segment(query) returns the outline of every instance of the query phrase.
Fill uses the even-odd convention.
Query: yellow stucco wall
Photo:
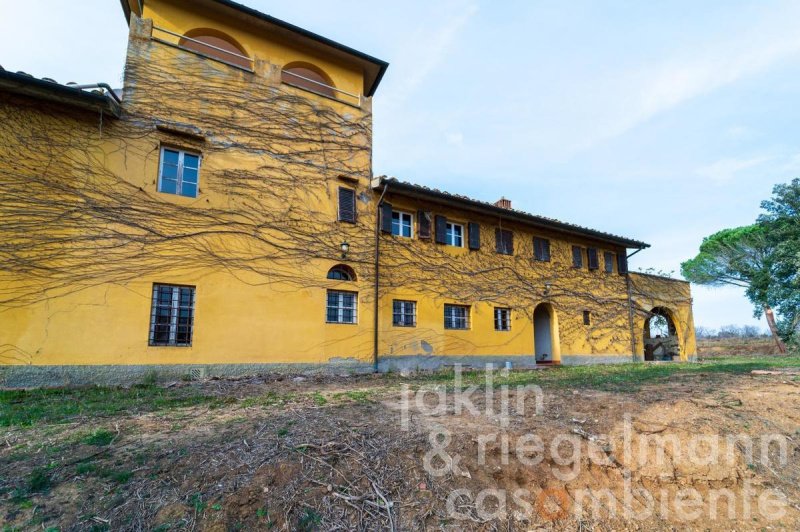
[[[374,250],[379,190],[371,187],[371,100],[366,97],[355,107],[281,84],[280,69],[290,61],[308,61],[320,66],[340,88],[361,93],[364,76],[355,68],[200,9],[187,10],[174,0],[147,1],[143,20],[132,15],[122,118],[118,119],[16,96],[0,102],[0,210],[12,223],[0,227],[0,238],[11,244],[6,267],[0,270],[0,365],[34,365],[320,363],[342,360],[371,365],[374,351]],[[552,309],[553,360],[569,357],[631,357],[632,342],[627,277],[602,271],[602,251],[626,252],[593,239],[528,226],[427,200],[411,199],[390,191],[385,198],[401,211],[425,210],[462,223],[481,223],[481,249],[456,249],[425,240],[380,235],[378,356],[484,356],[533,357],[535,340],[533,313],[539,303]],[[191,347],[148,346],[153,283],[188,285],[196,287],[194,334]],[[636,307],[633,328],[639,353],[644,316],[656,305],[672,309],[681,331],[684,357],[695,353],[689,285],[651,277],[631,276]],[[199,27],[213,27],[231,34],[255,60],[253,73],[151,39],[153,24],[180,33]],[[157,192],[160,150],[165,145],[202,154],[198,194],[195,199]],[[326,290],[358,291],[357,324],[325,323]],[[444,329],[443,307],[446,302],[471,306],[471,326],[467,331]],[[392,326],[392,299],[417,301],[417,327],[405,328]],[[357,223],[337,222],[337,192],[340,186],[356,190]],[[572,268],[571,245],[599,248],[599,271]],[[495,227],[514,230],[514,256],[495,253]],[[344,262],[357,272],[356,282],[326,280],[329,267]],[[533,236],[551,240],[551,262],[533,262]],[[494,331],[494,306],[512,308],[511,332]],[[347,241],[351,250],[342,258],[340,244]],[[585,326],[582,312],[591,312],[591,323]]]

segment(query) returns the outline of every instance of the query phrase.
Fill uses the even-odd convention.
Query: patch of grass
[[[95,473],[97,469],[97,465],[90,463],[79,463],[76,467],[76,473],[79,475],[86,475]]]
[[[800,367],[800,357],[728,357],[697,363],[640,363],[573,366],[562,366],[540,371],[525,371],[511,372],[508,377],[503,377],[498,370],[494,372],[493,386],[534,384],[536,385],[569,388],[585,388],[621,392],[636,392],[642,384],[662,382],[674,376],[685,375],[707,376],[711,378],[718,374],[746,374],[756,369],[785,368]],[[428,382],[448,384],[452,382],[455,374],[451,371],[443,371],[427,375],[418,375],[411,381],[420,384]],[[461,378],[465,385],[485,383],[485,373],[481,371],[464,371]]]
[[[195,513],[199,515],[203,513],[207,507],[207,503],[202,500],[202,495],[198,493],[191,497],[189,502],[193,506]]]
[[[246,398],[241,400],[240,404],[243,408],[256,406],[269,407],[286,405],[295,399],[295,394],[290,393],[282,394],[272,391],[270,391],[265,394]]]
[[[107,446],[113,441],[115,437],[114,433],[105,429],[98,429],[93,432],[84,438],[83,442],[89,445],[100,446]]]
[[[124,484],[128,482],[133,476],[133,472],[128,470],[102,469],[98,471],[98,475],[106,479],[110,480],[119,484]]]
[[[371,401],[371,397],[374,392],[367,390],[352,390],[354,391],[339,392],[333,395],[333,398],[339,400],[345,398],[358,403],[366,403]]]
[[[318,392],[314,392],[312,395],[312,399],[315,405],[320,406],[324,406],[328,401],[322,394]]]
[[[84,388],[67,388],[0,391],[0,427],[9,426],[29,426],[39,423],[68,423],[79,417],[99,417],[133,413],[152,412],[199,405],[213,406],[226,403],[215,396],[207,395],[200,390],[190,387],[178,389],[169,389],[154,387],[136,387],[129,389],[113,387],[86,387]]]
[[[312,509],[306,509],[302,516],[300,518],[298,522],[298,530],[305,531],[309,531],[315,530],[322,521],[322,516]]]
[[[33,493],[46,491],[51,485],[51,476],[45,468],[34,468],[31,472],[28,478],[27,487],[29,492]]]

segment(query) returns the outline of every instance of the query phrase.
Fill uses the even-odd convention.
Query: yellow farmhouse
[[[453,363],[527,366],[692,358],[696,352],[689,285],[685,282],[627,271],[627,257],[649,245],[642,242],[518,211],[505,199],[488,203],[372,174],[372,100],[388,63],[229,0],[122,0],[130,30],[123,87],[66,85],[0,69],[0,385],[21,386],[133,381],[152,371],[173,377],[297,370],[360,371],[432,368]]]

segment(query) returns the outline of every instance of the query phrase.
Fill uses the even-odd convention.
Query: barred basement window
[[[327,295],[327,305],[326,320],[328,323],[357,324],[357,293],[353,292],[328,290]]]
[[[158,346],[191,346],[193,330],[193,316],[195,287],[155,284],[153,288],[150,331],[149,336],[149,345]]]
[[[397,300],[393,300],[393,326],[410,327],[416,327],[416,302],[412,301]]]
[[[583,310],[583,321],[584,325],[591,325],[591,312],[587,310]]]
[[[158,187],[158,192],[174,194],[190,197],[197,197],[200,160],[200,156],[186,151],[162,147],[160,165]]]
[[[498,308],[500,307],[494,309],[494,315],[495,331],[510,331],[511,327],[511,308]]]
[[[444,325],[445,329],[469,329],[469,306],[457,305],[452,305],[444,304]]]

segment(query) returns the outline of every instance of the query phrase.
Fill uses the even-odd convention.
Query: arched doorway
[[[558,333],[557,319],[553,307],[548,303],[542,303],[535,308],[533,317],[534,327],[534,339],[535,357],[536,363],[545,364],[556,362],[560,360],[559,338]]]
[[[675,323],[670,310],[663,307],[655,307],[649,312],[644,324],[643,338],[644,340],[644,361],[671,360],[680,359],[680,343]]]

